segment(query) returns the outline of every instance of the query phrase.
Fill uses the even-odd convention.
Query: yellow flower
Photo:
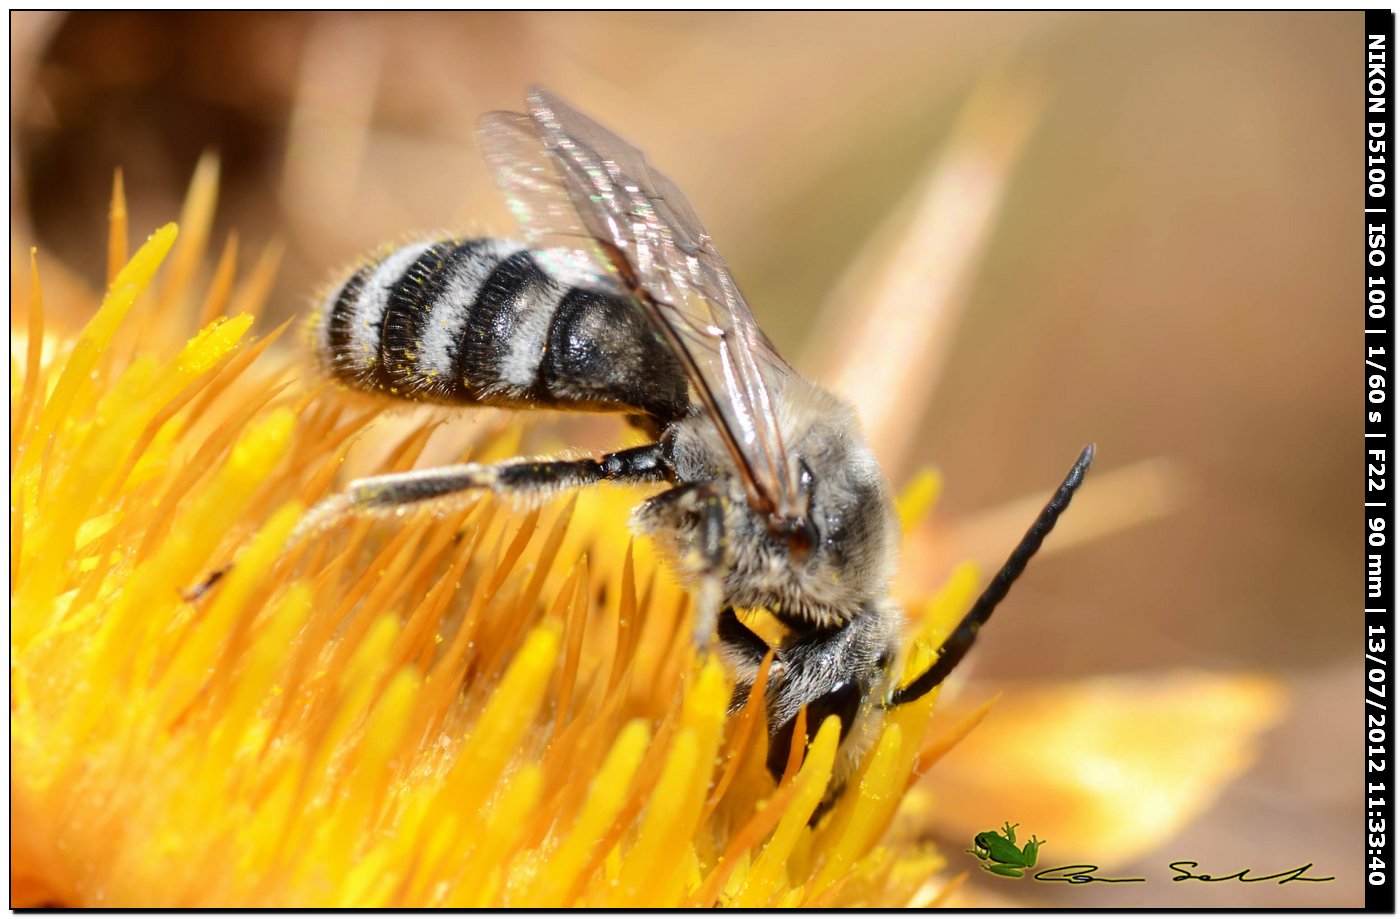
[[[83,313],[70,294],[46,305],[33,258],[27,326],[12,334],[11,529],[12,905],[117,906],[893,906],[962,903],[961,879],[926,840],[935,825],[966,839],[987,817],[1025,819],[1062,844],[1132,853],[1168,836],[1247,760],[1247,745],[1277,702],[1268,686],[1197,687],[1209,700],[1183,708],[1180,694],[1099,698],[1039,692],[983,737],[984,757],[959,759],[936,789],[914,782],[984,718],[989,703],[932,722],[937,693],[894,711],[836,808],[809,826],[835,760],[836,723],[823,724],[803,761],[775,786],[765,767],[766,734],[757,705],[726,718],[730,687],[721,667],[692,646],[686,598],[624,526],[637,492],[591,491],[526,514],[483,497],[446,514],[352,523],[287,544],[304,510],[333,491],[355,443],[392,443],[363,474],[413,468],[439,423],[398,423],[305,376],[306,361],[272,349],[283,327],[255,339],[252,330],[279,260],[270,245],[240,281],[232,239],[201,286],[218,176],[214,160],[202,161],[178,225],[159,229],[128,262],[120,184],[114,197],[107,298],[83,330],[44,331],[47,317]],[[917,670],[969,605],[979,578],[967,564],[945,584],[905,583],[912,624],[906,672]],[[871,327],[903,328],[908,289],[957,291],[972,257],[961,250],[877,282]],[[928,241],[982,239],[998,183],[984,186],[974,233],[933,218],[959,170],[934,170],[905,235],[909,251],[942,251]],[[942,344],[903,335],[904,356],[888,361],[894,395],[920,390]],[[940,483],[927,473],[913,479],[900,504],[901,521],[920,540]],[[472,445],[478,460],[512,455],[521,433],[514,425]],[[1122,749],[1146,706],[1175,730]],[[889,392],[866,393],[863,414],[874,431],[891,430]],[[1098,736],[1054,719],[1064,711],[1113,726]],[[986,541],[1005,549],[1019,533],[996,525]],[[1099,513],[1099,533],[1125,524]],[[1035,509],[1015,509],[1014,528]],[[1203,709],[1221,716],[1202,729]]]
[[[624,520],[637,494],[599,491],[524,514],[482,497],[445,516],[352,524],[287,545],[304,509],[333,490],[341,460],[375,416],[285,367],[251,331],[269,270],[266,261],[237,288],[227,259],[200,297],[194,287],[212,213],[214,170],[207,162],[196,177],[179,245],[175,224],[156,231],[123,267],[124,209],[113,207],[113,277],[101,308],[77,336],[47,335],[36,264],[27,340],[12,369],[12,903],[76,906],[896,905],[937,899],[942,858],[925,844],[880,845],[908,785],[977,715],[942,737],[927,734],[934,695],[896,711],[839,804],[816,827],[808,826],[834,765],[837,722],[823,724],[801,764],[776,787],[764,768],[765,734],[756,705],[728,719],[730,685],[720,664],[692,646],[685,595],[658,571],[648,545],[630,543]],[[970,582],[933,600],[919,630],[933,642],[970,602]],[[431,421],[412,430],[384,460],[384,471],[411,467],[435,426]],[[244,310],[195,328],[195,319],[231,301]],[[477,456],[509,450],[510,433]]]

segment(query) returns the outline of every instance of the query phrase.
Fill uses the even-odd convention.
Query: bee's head
[[[730,576],[728,582],[730,601],[739,606],[767,608],[789,620],[801,618],[817,626],[834,626],[851,618],[855,610],[885,600],[897,560],[899,537],[897,518],[883,473],[867,449],[841,425],[817,425],[798,443],[795,458],[804,499],[801,514],[786,516],[766,514],[741,500],[730,500],[727,533],[732,535]]]
[[[671,425],[661,442],[679,483],[700,483],[723,499],[724,603],[745,608],[766,608],[787,618],[801,617],[815,626],[829,627],[845,622],[861,607],[884,600],[897,563],[899,531],[889,488],[873,455],[865,446],[848,408],[833,400],[829,411],[791,430],[787,447],[801,491],[797,509],[781,515],[755,504],[712,424],[701,415]],[[654,536],[687,576],[699,573],[692,562],[702,560],[712,530],[698,504],[675,501],[645,504],[635,520],[640,530]]]

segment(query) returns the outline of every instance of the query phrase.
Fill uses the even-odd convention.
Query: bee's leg
[[[693,592],[695,612],[694,633],[696,644],[703,647],[710,643],[724,602],[724,580],[727,570],[724,535],[724,498],[706,483],[686,483],[649,499],[640,506],[634,519],[645,532],[673,532],[694,527],[697,537],[688,553],[679,560],[682,568],[696,577]]]
[[[730,703],[731,715],[743,707],[757,678],[763,659],[770,649],[768,644],[740,620],[732,607],[725,607],[719,616],[717,631],[719,651],[735,681],[735,686]],[[773,668],[782,666],[775,661]]]
[[[487,465],[471,463],[360,479],[350,483],[347,492],[357,507],[365,510],[392,509],[419,502],[439,499],[476,489],[489,489],[503,496],[542,499],[560,490],[580,487],[606,481],[633,483],[664,481],[667,470],[659,443],[603,455],[602,459],[556,460],[522,459]]]
[[[524,459],[491,464],[470,463],[370,477],[352,481],[344,493],[327,499],[310,510],[293,539],[350,515],[392,512],[416,506],[448,501],[474,491],[488,489],[499,495],[539,501],[560,490],[604,482],[643,483],[662,481],[670,475],[660,444],[651,444],[603,455],[600,459],[556,460]]]
[[[740,620],[732,607],[726,607],[720,614],[718,624],[718,637],[726,658],[730,663],[734,671],[747,677],[749,683],[756,677],[758,668],[770,648],[763,639]]]

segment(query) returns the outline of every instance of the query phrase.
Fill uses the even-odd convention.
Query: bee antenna
[[[1096,445],[1092,443],[1086,446],[1060,486],[1016,547],[971,608],[940,648],[937,660],[921,675],[892,694],[886,707],[893,707],[917,700],[941,684],[960,662],[974,643],[979,629],[989,618],[1036,553],[1081,484],[1095,456]]]

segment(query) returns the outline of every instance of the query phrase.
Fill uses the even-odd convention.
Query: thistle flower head
[[[590,492],[525,513],[483,496],[450,513],[351,524],[288,543],[306,508],[335,489],[338,469],[355,440],[373,435],[374,418],[267,350],[282,330],[254,337],[261,272],[235,286],[231,267],[220,267],[200,296],[193,285],[212,202],[197,195],[182,244],[173,224],[158,230],[114,275],[100,310],[76,337],[47,336],[36,265],[26,362],[15,370],[12,499],[12,725],[15,903],[80,905],[407,906],[895,905],[936,898],[941,858],[927,846],[879,846],[906,788],[951,739],[927,733],[934,696],[894,711],[833,812],[811,825],[834,766],[839,724],[830,719],[777,785],[764,767],[766,737],[758,704],[727,717],[731,686],[721,665],[691,643],[686,595],[659,572],[649,546],[626,535],[629,491]],[[386,457],[383,472],[412,467],[435,425],[415,427]],[[921,626],[931,639],[960,615],[968,590],[940,597]],[[232,301],[244,310],[194,326]],[[489,440],[475,448],[480,458],[509,448]]]
[[[836,762],[839,726],[829,719],[776,784],[767,769],[760,697],[729,716],[730,684],[722,667],[690,641],[688,597],[659,570],[649,543],[631,541],[624,522],[640,495],[627,490],[588,491],[527,513],[481,496],[448,513],[357,521],[290,541],[306,509],[337,490],[340,467],[357,444],[391,439],[387,454],[363,473],[402,471],[417,464],[438,424],[430,419],[393,436],[377,411],[317,382],[304,357],[274,347],[285,328],[253,332],[280,254],[270,245],[241,278],[233,239],[201,285],[218,168],[204,160],[179,223],[157,230],[128,261],[120,184],[114,201],[107,296],[81,331],[44,331],[55,304],[45,300],[32,257],[28,319],[12,364],[11,609],[12,904],[88,906],[898,906],[942,903],[960,883],[927,840],[929,824],[960,809],[912,788],[915,780],[984,718],[988,705],[932,727],[937,692],[891,711],[833,809],[813,823]],[[1228,768],[1205,771],[1143,830],[1131,822],[1138,785],[1116,786],[1111,809],[1139,845],[1165,836],[1246,760],[1234,738],[1265,699],[1216,731]],[[965,565],[947,583],[914,590],[904,676],[920,671],[976,592],[976,571]],[[927,473],[913,480],[898,508],[906,532],[919,525],[940,485]],[[471,445],[475,460],[511,456],[521,433],[512,425]],[[994,735],[998,761],[1009,763],[1022,743]],[[1063,749],[1044,739],[1033,752],[1056,763]],[[1185,728],[1171,743],[1189,751],[1192,736]],[[1093,798],[1103,782],[1076,789]]]

